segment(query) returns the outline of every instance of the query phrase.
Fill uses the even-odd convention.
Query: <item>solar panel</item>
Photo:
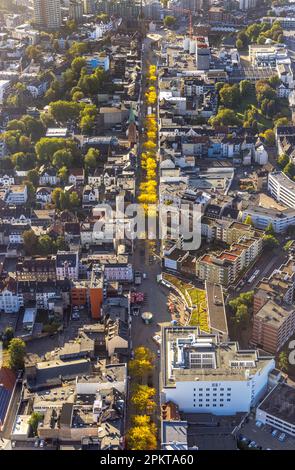
[[[0,420],[2,423],[3,424],[5,417],[8,405],[10,400],[11,394],[11,392],[7,390],[2,386],[0,384]]]

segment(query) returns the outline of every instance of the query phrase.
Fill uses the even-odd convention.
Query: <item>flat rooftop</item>
[[[259,406],[258,408],[263,411],[279,419],[295,425],[295,388],[288,385],[284,383],[277,385],[266,397]]]
[[[175,387],[175,382],[192,381],[221,381],[225,380],[238,381],[249,380],[250,377],[266,366],[273,357],[267,353],[263,356],[260,355],[258,350],[240,350],[236,342],[219,343],[216,334],[208,334],[200,333],[199,329],[195,327],[175,327],[163,325],[162,330],[162,352],[161,356],[162,366],[161,366],[163,387]],[[201,354],[205,354],[204,358],[199,363]],[[196,353],[198,356],[197,362],[195,361]]]
[[[207,306],[209,319],[209,323],[210,327],[223,333],[228,335],[228,328],[227,324],[226,313],[224,305],[223,291],[221,286],[217,284],[206,282],[205,285]]]
[[[256,315],[258,318],[262,319],[263,322],[278,328],[281,326],[294,311],[294,306],[290,305],[280,305],[272,300],[269,300],[259,311]]]

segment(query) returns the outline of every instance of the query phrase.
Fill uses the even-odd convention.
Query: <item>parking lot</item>
[[[295,450],[295,438],[287,435],[283,443],[278,438],[283,432],[278,430],[276,437],[273,437],[271,433],[274,428],[268,425],[262,425],[260,428],[256,426],[256,421],[254,417],[250,417],[248,422],[244,423],[241,428],[237,435],[241,434],[252,441],[255,441],[257,445],[262,447],[262,450],[270,449],[273,450]]]

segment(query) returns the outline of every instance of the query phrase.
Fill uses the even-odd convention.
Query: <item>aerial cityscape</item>
[[[0,451],[84,450],[107,451],[110,457],[125,451],[183,452],[184,462],[201,451],[295,451],[295,0],[0,0]],[[125,462],[106,460],[107,465]]]

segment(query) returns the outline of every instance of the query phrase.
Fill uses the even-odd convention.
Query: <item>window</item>
[[[231,400],[232,399],[227,399],[227,402],[230,402]]]
[[[213,402],[216,402],[217,400],[218,399],[213,399]]]
[[[206,399],[206,402],[209,402],[210,400],[211,399]]]

